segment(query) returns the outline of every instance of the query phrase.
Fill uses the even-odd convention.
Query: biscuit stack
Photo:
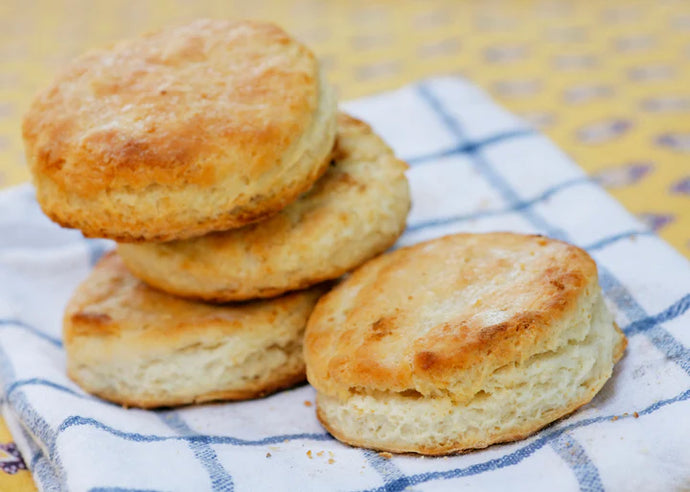
[[[543,237],[503,233],[449,236],[375,257],[392,245],[402,232],[410,203],[404,163],[362,122],[336,111],[334,97],[312,53],[273,25],[247,22],[199,21],[87,54],[69,66],[35,101],[23,122],[26,148],[39,202],[48,216],[64,226],[81,229],[86,236],[116,239],[118,252],[106,255],[76,292],[65,313],[64,338],[70,376],[87,391],[127,406],[158,407],[221,399],[250,399],[302,381],[306,374],[317,392],[317,416],[336,438],[351,444],[390,451],[445,454],[522,438],[590,401],[610,376],[627,343],[604,304],[594,261],[580,248]],[[326,296],[324,283],[357,269]]]
[[[404,165],[365,123],[336,111],[335,98],[312,53],[277,27],[266,23],[200,20],[184,26],[167,29],[86,54],[68,66],[49,87],[37,96],[24,120],[23,134],[38,201],[46,214],[61,225],[80,229],[85,236],[117,240],[117,253],[108,253],[72,297],[63,319],[69,376],[90,393],[128,406],[157,407],[221,399],[254,398],[305,380],[302,340],[306,322],[327,281],[339,277],[392,245],[402,232],[410,203]]]

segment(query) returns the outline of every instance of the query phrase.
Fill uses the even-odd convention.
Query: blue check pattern
[[[28,185],[0,193],[0,374],[3,412],[38,484],[44,490],[104,491],[231,490],[353,490],[387,491],[466,488],[486,490],[503,489],[613,491],[630,489],[636,483],[649,490],[672,490],[688,484],[690,425],[690,267],[687,261],[634,219],[542,135],[494,104],[483,92],[460,78],[439,78],[343,105],[344,109],[367,120],[411,166],[409,174],[414,204],[400,246],[455,232],[505,230],[544,234],[585,247],[598,262],[600,279],[609,304],[630,342],[628,351],[604,389],[586,407],[525,440],[450,458],[387,457],[340,444],[321,429],[306,401],[313,401],[314,391],[306,385],[262,400],[159,411],[125,410],[87,395],[66,378],[60,332],[61,312],[71,292],[110,244],[106,241],[85,240],[75,231],[61,230],[42,216]]]

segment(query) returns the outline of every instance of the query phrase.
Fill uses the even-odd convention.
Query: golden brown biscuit
[[[614,363],[622,356],[626,341],[603,302],[595,264],[585,251],[568,244],[538,236],[496,233],[452,235],[395,251],[369,261],[319,301],[309,321],[304,339],[308,381],[317,389],[318,418],[335,437],[350,444],[384,450],[435,455],[461,451],[522,438],[590,401],[611,375]]]
[[[131,275],[115,253],[109,253],[97,264],[92,273],[76,291],[66,310],[64,321],[64,342],[69,376],[85,390],[105,399],[128,406],[149,407],[168,406],[224,399],[233,400],[255,398],[304,381],[304,363],[302,355],[302,338],[306,321],[323,288],[317,287],[270,300],[221,306],[183,300],[152,289]]]
[[[164,243],[120,244],[118,250],[123,260],[133,273],[155,287],[180,296],[216,301],[228,301],[273,296],[338,277],[391,246],[403,231],[410,204],[409,189],[404,173],[407,165],[395,158],[389,147],[365,123],[340,113],[334,158],[328,171],[308,193],[269,219],[241,228],[186,240]]]
[[[50,218],[64,226],[78,228],[87,236],[112,238],[121,241],[158,241],[186,238],[242,226],[273,214],[305,192],[326,169],[335,134],[335,99],[311,52],[274,25],[265,23],[199,20],[183,26],[165,29],[85,54],[66,67],[48,88],[37,95],[24,119],[23,130],[26,154],[41,207]]]

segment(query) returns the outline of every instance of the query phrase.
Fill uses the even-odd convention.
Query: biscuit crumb
[[[330,457],[334,457],[334,454],[330,451],[328,451]]]
[[[272,456],[270,452],[267,452],[266,454],[266,458],[270,458]]]
[[[304,406],[309,407],[311,407],[312,406],[312,402],[308,400],[305,400],[304,402]]]
[[[392,454],[389,452],[380,452],[379,455],[380,456],[385,459],[390,459],[392,458]]]
[[[639,418],[639,416],[638,412],[635,411],[633,414],[634,418]]]
[[[322,456],[324,455],[324,451],[319,451],[321,452],[317,452],[317,456],[321,457]]]
[[[335,461],[333,458],[331,458],[328,460],[328,464],[332,464],[336,462]]]
[[[616,421],[620,418],[617,416],[613,416],[611,419],[611,421]]]
[[[311,449],[310,451],[309,449],[306,453],[306,454],[309,458],[310,459],[314,458],[313,457]]]

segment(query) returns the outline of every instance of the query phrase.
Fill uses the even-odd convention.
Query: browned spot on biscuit
[[[379,340],[391,334],[395,327],[395,317],[381,317],[371,325],[372,336],[375,340]]]
[[[512,323],[509,321],[496,324],[487,326],[483,328],[479,331],[478,336],[479,340],[486,341],[490,340],[499,333],[507,331],[511,326],[516,326],[518,330],[522,327],[525,327],[523,323],[517,324]]]
[[[100,313],[84,312],[80,311],[72,315],[72,322],[76,323],[83,322],[81,323],[102,324],[106,324],[111,322],[112,318],[108,315],[104,313]]]
[[[488,342],[496,338],[498,334],[502,332],[506,333],[511,332],[516,333],[528,331],[540,323],[540,317],[539,313],[533,312],[518,313],[510,319],[501,323],[496,324],[485,327],[479,332],[479,339],[484,342]]]
[[[562,281],[553,279],[550,282],[551,284],[559,290],[564,290],[565,288],[565,286]]]
[[[427,351],[423,351],[416,354],[414,358],[415,365],[423,370],[428,370],[436,364],[439,359],[437,355],[433,352]]]
[[[349,186],[354,187],[356,186],[361,188],[364,189],[364,186],[349,174],[347,173],[343,173],[339,175],[338,175],[337,179],[338,183]]]
[[[336,178],[338,183],[347,186],[357,186],[357,180],[351,176],[347,173],[341,173]]]
[[[412,389],[408,389],[399,393],[399,395],[405,398],[418,399],[423,398],[423,394],[416,390]]]
[[[339,161],[341,161],[349,156],[349,153],[336,139],[336,143],[333,149],[331,156],[331,163],[334,167]]]

